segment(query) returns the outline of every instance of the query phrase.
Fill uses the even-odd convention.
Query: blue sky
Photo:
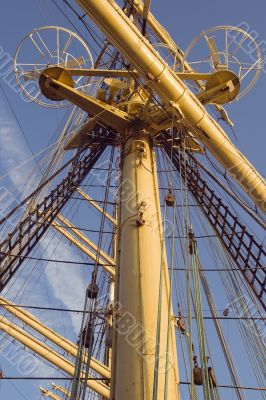
[[[266,26],[265,22],[266,10],[266,0],[243,1],[239,0],[228,1],[206,0],[189,0],[185,1],[173,0],[152,0],[152,11],[169,32],[180,47],[185,50],[191,41],[205,29],[217,25],[238,25],[243,22],[247,23],[252,31],[257,32],[259,42],[266,43]],[[67,110],[54,110],[42,108],[35,104],[23,102],[18,94],[13,91],[6,83],[0,81],[16,114],[24,135],[18,126],[1,90],[0,93],[0,175],[2,175],[30,156],[31,152],[36,153],[53,141],[54,135],[58,126],[62,126]],[[230,117],[235,122],[235,130],[241,150],[262,174],[266,174],[265,162],[266,144],[265,122],[266,108],[265,98],[266,88],[266,74],[263,73],[255,87],[246,97],[235,103],[227,106]],[[0,45],[5,52],[14,55],[17,45],[24,36],[34,28],[45,25],[55,25],[64,26],[72,29],[55,7],[51,0],[8,0],[1,5],[0,28]],[[8,383],[2,382],[0,396],[12,398],[18,400],[22,398]],[[14,172],[10,175],[8,185],[19,186],[22,176],[28,172],[27,168]],[[32,390],[25,386],[27,400],[38,399],[38,393],[34,384]],[[51,292],[55,300],[58,294],[52,288],[54,280],[48,270],[47,277]],[[67,280],[65,280],[66,292],[70,292]],[[71,304],[67,298],[65,306]],[[16,375],[16,370],[9,369]]]

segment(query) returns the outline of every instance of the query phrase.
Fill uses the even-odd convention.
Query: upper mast
[[[180,79],[175,72],[171,70],[155,50],[145,39],[131,21],[113,0],[77,0],[77,2],[102,30],[110,41],[116,46],[124,57],[131,62],[141,76],[146,79],[145,84],[164,99],[166,105],[172,108],[178,122],[181,118],[183,124],[193,131],[194,136],[199,139],[225,169],[240,185],[263,213],[265,213],[266,203],[266,185],[264,180],[256,170],[233,144],[220,126],[213,119]]]

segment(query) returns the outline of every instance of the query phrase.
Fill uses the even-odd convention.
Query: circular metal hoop
[[[184,58],[182,57],[184,56],[179,53],[178,53],[176,49],[169,45],[164,43],[158,43],[158,42],[153,44],[153,46],[160,55],[169,66],[175,71],[177,71],[182,70],[182,66],[180,63],[180,59]]]
[[[203,73],[211,73],[223,70],[228,70],[233,72],[238,76],[241,87],[239,94],[236,99],[239,99],[248,93],[254,86],[262,70],[262,54],[259,46],[250,34],[239,27],[227,26],[216,26],[204,31],[196,38],[191,42],[186,51],[184,57],[184,61],[190,65],[193,71]]]
[[[55,66],[63,68],[73,68],[77,69],[84,68],[93,68],[93,60],[89,49],[85,41],[75,33],[65,28],[54,26],[45,26],[33,30],[21,41],[16,51],[14,59],[14,69],[16,80],[25,97],[38,104],[47,107],[60,108],[72,105],[66,100],[56,102],[48,99],[41,93],[39,86],[39,78],[43,70],[49,67]],[[75,88],[87,92],[91,86],[91,80],[82,76],[74,77]]]

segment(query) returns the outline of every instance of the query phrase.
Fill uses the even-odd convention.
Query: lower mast
[[[171,400],[179,399],[178,381],[179,383],[174,326],[174,322],[170,314],[170,329],[168,333],[168,314],[172,307],[170,303],[168,272],[165,247],[163,235],[163,224],[160,207],[156,169],[156,162],[151,141],[147,132],[130,131],[122,148],[120,198],[118,222],[118,240],[116,286],[116,302],[114,308],[114,318],[111,387],[111,398],[116,400],[157,399],[167,398]]]

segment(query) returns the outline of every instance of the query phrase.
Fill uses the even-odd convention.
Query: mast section
[[[170,318],[170,333],[167,341],[168,316],[170,307],[171,297],[169,291],[168,270],[163,235],[163,224],[161,216],[156,169],[156,163],[152,144],[146,132],[130,131],[122,148],[120,200],[118,227],[118,267],[116,277],[116,300],[114,320],[111,398],[116,400],[155,399],[162,399],[167,391],[169,400],[179,399],[178,374],[174,321]],[[168,384],[165,388],[165,379],[167,374]]]
[[[142,35],[133,23],[113,0],[75,0],[114,45],[146,81],[146,85],[163,99],[166,106],[170,106],[176,117],[175,123],[182,121],[182,124],[192,131],[196,138],[200,140],[223,167],[238,183],[262,212],[266,213],[266,184],[263,178],[240,151],[236,148],[227,135],[220,126],[208,113],[206,109],[170,67],[164,61],[153,47]]]

